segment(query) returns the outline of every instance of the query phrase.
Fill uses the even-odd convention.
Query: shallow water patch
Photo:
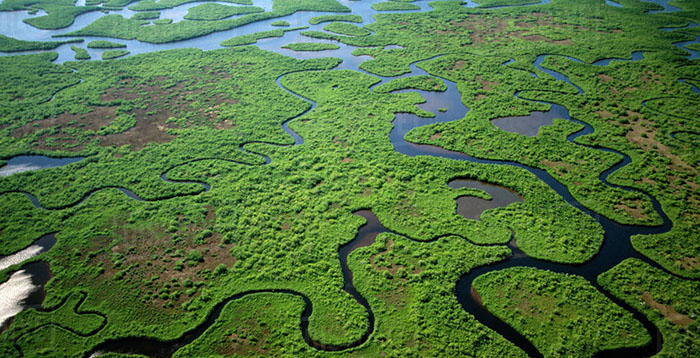
[[[462,216],[469,219],[480,220],[481,214],[486,210],[492,209],[500,207],[504,207],[514,202],[522,202],[523,198],[516,192],[500,186],[475,180],[459,179],[449,181],[448,186],[453,189],[468,188],[482,190],[490,194],[493,199],[487,200],[472,196],[461,196],[456,199],[457,203],[457,213]]]
[[[4,177],[21,172],[37,170],[63,166],[82,160],[84,157],[57,158],[53,158],[44,156],[26,155],[14,157],[8,160],[6,165],[0,167],[0,177]]]

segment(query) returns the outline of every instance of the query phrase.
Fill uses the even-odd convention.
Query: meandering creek
[[[605,230],[604,242],[598,254],[583,265],[562,265],[530,258],[516,247],[517,232],[508,245],[513,254],[511,258],[496,264],[477,268],[462,276],[455,285],[455,294],[462,307],[477,318],[480,322],[493,329],[534,357],[542,356],[527,339],[487,311],[481,304],[471,287],[472,280],[484,273],[514,266],[527,266],[582,276],[614,302],[633,314],[651,334],[653,342],[642,348],[600,352],[599,356],[611,356],[626,353],[640,356],[652,355],[661,348],[661,337],[655,326],[642,314],[602,289],[596,282],[597,276],[627,258],[634,257],[660,268],[659,265],[636,252],[630,244],[630,236],[640,234],[653,234],[667,232],[673,226],[656,199],[646,194],[663,220],[663,226],[647,227],[618,224],[577,203],[567,188],[543,170],[508,161],[480,159],[434,146],[409,143],[403,139],[409,131],[417,127],[462,119],[469,109],[462,104],[460,94],[455,83],[442,78],[448,89],[444,92],[417,91],[427,100],[418,107],[436,114],[434,118],[427,119],[404,113],[396,115],[389,138],[397,152],[410,157],[429,156],[494,165],[510,165],[529,171],[548,185],[570,204],[598,221]],[[238,293],[217,304],[205,321],[176,340],[163,342],[155,339],[137,337],[120,339],[103,343],[93,349],[88,356],[109,352],[134,353],[157,357],[169,357],[179,348],[195,340],[216,321],[227,303],[250,294],[265,293],[281,293],[301,297],[306,304],[299,323],[303,338],[310,345],[321,350],[343,350],[363,345],[374,331],[374,315],[366,299],[355,289],[346,258],[357,248],[371,245],[380,233],[389,232],[371,211],[364,210],[354,213],[365,219],[367,223],[361,227],[355,239],[340,248],[339,255],[344,281],[344,289],[366,308],[369,318],[369,329],[359,340],[346,346],[326,346],[309,338],[308,327],[313,308],[310,301],[303,293],[287,290],[261,290]],[[147,44],[136,41],[118,41],[127,44],[132,54],[184,47],[196,47],[204,49],[220,48],[219,43],[233,36],[267,30],[272,21],[287,20],[294,26],[307,25],[309,18],[324,13],[299,13],[294,15],[247,25],[232,31],[219,32],[196,39],[161,45]],[[553,118],[560,118],[581,124],[584,128],[568,136],[568,140],[573,143],[576,138],[594,132],[590,125],[570,117],[567,108],[554,103],[542,102],[551,105],[550,111],[532,113],[528,116],[496,119],[492,123],[502,129],[526,135],[536,135],[541,126],[550,125]],[[484,210],[503,206],[522,199],[519,195],[505,188],[484,183],[458,179],[448,183],[452,188],[469,187],[486,191],[492,196],[492,200],[469,197],[458,198],[457,208],[463,216],[478,220]],[[302,59],[332,56],[344,59],[337,69],[350,69],[363,72],[357,66],[367,58],[351,55],[354,48],[341,44],[341,49],[321,52],[297,52],[279,48],[284,44],[300,41],[309,42],[333,42],[302,37],[297,32],[288,32],[281,38],[261,40],[257,45],[264,49]],[[35,287],[42,286],[51,275],[47,264],[36,262],[25,266],[0,287],[0,292],[15,285],[29,287],[25,281],[30,280]],[[368,6],[380,0],[357,2],[340,1],[353,9],[352,13],[362,15],[366,24],[373,22],[374,11]],[[283,124],[283,129],[295,139],[293,145],[303,145],[303,139],[288,127],[288,123],[315,109],[316,103],[281,86],[282,76],[276,80],[279,87],[312,105],[310,109]],[[594,148],[619,154],[621,161],[599,175],[599,179],[605,184],[626,190],[639,191],[632,188],[617,186],[607,183],[607,176],[631,162],[628,156],[607,148]],[[569,82],[580,94],[584,91],[562,74],[540,65],[548,55],[540,55],[534,62],[535,67],[558,80]],[[22,291],[28,298],[20,309],[40,305],[44,290],[32,289],[29,293]],[[75,24],[57,33],[64,33],[81,28],[94,20],[92,12],[78,17]],[[434,57],[410,64],[411,72],[400,77],[428,74],[416,65]],[[59,62],[72,59],[72,53],[65,44],[59,48]],[[31,35],[24,39],[46,39],[46,32],[36,36],[37,29],[29,28]],[[259,155],[269,164],[270,158],[245,149],[252,142],[241,145],[241,150]],[[135,194],[123,188],[117,188],[136,200],[143,200]],[[606,66],[616,58],[597,61],[594,65]],[[430,10],[426,1],[418,1],[422,11]],[[640,51],[632,54],[632,60],[640,60],[644,57]],[[37,207],[41,207],[37,199],[25,192]],[[269,9],[269,1],[265,1],[263,6],[256,0],[255,5]],[[91,196],[92,191],[79,201],[70,205],[77,205]],[[382,84],[395,78],[380,77]],[[324,23],[310,28],[321,31]],[[206,183],[197,183],[202,185],[204,192],[210,188]],[[0,307],[0,320],[4,311],[13,309]],[[225,160],[217,158],[200,158],[199,160]],[[160,177],[167,182],[167,173],[171,168]],[[617,3],[607,1],[608,5],[619,7]],[[675,44],[685,49],[686,42]],[[697,52],[691,52],[690,58],[697,57]],[[439,112],[438,108],[447,108],[447,112]],[[465,6],[476,6],[471,0]],[[22,299],[15,298],[15,304]]]

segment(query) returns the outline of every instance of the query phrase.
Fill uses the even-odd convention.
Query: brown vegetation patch
[[[611,112],[610,112],[606,110],[601,110],[596,112],[601,118],[606,119],[614,116],[613,115]]]
[[[256,356],[265,355],[269,350],[264,348],[271,333],[269,327],[261,325],[256,319],[250,319],[245,322],[239,322],[245,324],[236,328],[236,331],[228,335],[225,341],[221,342],[215,346],[214,350],[219,354],[225,356]]]
[[[347,147],[348,145],[347,141],[339,139],[341,138],[337,136],[334,136],[332,140],[334,144],[340,145],[343,147]]]
[[[348,157],[344,158],[340,161],[343,163],[348,163],[353,161],[353,159]]]
[[[605,74],[601,74],[597,76],[603,83],[607,83],[613,80],[614,79],[610,76]]]
[[[466,18],[459,21],[453,20],[449,23],[456,27],[460,27],[470,30],[470,36],[473,44],[477,45],[496,42],[508,42],[514,37],[529,41],[544,41],[560,45],[569,45],[573,43],[570,39],[559,40],[555,40],[536,34],[527,34],[528,30],[518,30],[507,32],[508,25],[509,21],[514,21],[515,27],[530,29],[536,27],[571,28],[581,32],[590,32],[594,30],[585,27],[555,22],[553,18],[547,14],[543,13],[533,13],[526,16],[520,16],[516,18],[491,18],[481,15],[470,15]],[[598,31],[596,32],[609,33],[604,31]]]
[[[652,122],[643,118],[639,112],[627,111],[627,114],[624,118],[628,119],[628,123],[623,125],[629,129],[624,137],[630,142],[636,144],[646,151],[653,150],[667,158],[671,161],[669,168],[673,170],[689,171],[696,174],[699,172],[684,161],[678,156],[672,153],[670,148],[655,139],[657,130]]]
[[[385,247],[385,250],[379,253],[375,254],[370,257],[370,264],[375,270],[380,271],[389,271],[392,275],[396,273],[400,268],[403,268],[403,266],[395,264],[393,264],[389,267],[382,267],[378,266],[375,264],[375,260],[377,256],[390,251],[392,246],[393,246],[393,240],[388,240]]]
[[[370,265],[377,271],[387,271],[394,275],[400,269],[405,267],[405,266],[393,263],[393,261],[389,267],[378,266],[375,262],[377,256],[390,252],[394,244],[393,240],[388,240],[385,247],[385,250],[371,256],[370,259]],[[415,267],[412,274],[418,274],[424,270],[416,265],[414,265]]]
[[[557,307],[557,298],[531,293],[527,288],[518,287],[512,295],[510,302],[513,302],[515,305],[514,309],[522,314],[535,318],[543,318],[549,316],[553,310]],[[568,320],[571,314],[562,310],[558,310],[559,314],[557,319]],[[509,310],[513,310],[510,307]]]
[[[397,307],[397,308],[405,306],[407,302],[406,286],[402,285],[393,290],[377,294],[377,297],[391,307]]]
[[[82,149],[82,144],[91,137],[98,137],[102,146],[114,146],[131,145],[132,150],[139,150],[150,143],[164,143],[173,140],[175,136],[168,134],[166,129],[175,128],[165,122],[171,117],[183,117],[187,114],[195,114],[194,118],[202,118],[198,123],[188,123],[188,125],[206,125],[219,129],[229,129],[236,126],[231,120],[219,120],[220,106],[224,104],[237,104],[240,100],[231,98],[225,93],[211,93],[214,88],[213,80],[187,87],[181,82],[169,86],[167,77],[157,77],[146,83],[137,83],[131,78],[120,80],[99,97],[106,105],[89,105],[90,113],[64,113],[52,118],[31,122],[13,131],[12,135],[17,138],[44,131],[37,139],[36,149],[49,150],[60,149],[78,151]],[[121,133],[98,136],[94,133],[111,124],[117,109],[122,104],[133,104],[135,108],[125,113],[133,116],[136,122],[135,126]],[[75,135],[76,130],[82,132],[93,131],[84,136]]]
[[[488,96],[483,94],[477,94],[479,95],[475,96],[474,100],[475,102],[478,101],[488,98]]]
[[[229,119],[226,120],[216,121],[214,124],[214,128],[223,130],[227,129],[231,129],[237,126]]]
[[[474,80],[480,82],[480,83],[482,87],[485,91],[489,91],[495,86],[499,85],[499,82],[493,81],[485,81],[481,75],[477,75]]]
[[[463,69],[465,66],[466,62],[463,60],[457,60],[454,64],[452,68],[454,70]]]
[[[653,298],[649,291],[645,291],[642,295],[643,300],[648,306],[657,311],[661,313],[666,319],[679,326],[685,327],[689,325],[695,321],[685,315],[678,313],[672,305],[666,305],[656,302]]]
[[[540,163],[555,170],[560,175],[566,172],[571,170],[573,166],[571,163],[569,163],[561,161],[552,161],[545,159],[541,161],[540,162]]]
[[[640,80],[645,84],[644,88],[649,88],[649,84],[661,85],[661,81],[660,80],[661,76],[651,71],[645,71],[640,75]]]
[[[171,115],[170,111],[158,110],[154,113],[149,114],[147,110],[139,109],[134,110],[136,123],[135,126],[122,133],[110,134],[101,138],[100,145],[105,146],[112,146],[119,147],[125,145],[130,145],[132,150],[137,151],[143,148],[150,143],[167,143],[176,137],[167,133],[167,129],[171,128],[165,123]]]
[[[44,150],[52,150],[61,149],[73,151],[78,151],[82,149],[82,146],[73,146],[79,144],[73,133],[65,133],[64,128],[73,131],[77,129],[97,131],[101,128],[109,125],[114,117],[117,106],[103,106],[101,107],[93,107],[91,112],[84,114],[77,114],[63,113],[56,117],[33,121],[13,130],[11,135],[16,138],[21,138],[25,136],[46,130],[47,132],[40,135],[37,137],[38,145],[33,148]],[[66,148],[59,148],[49,145],[49,140],[68,147]]]
[[[469,15],[466,19],[459,21],[452,20],[450,23],[454,26],[464,28],[471,31],[470,33],[472,44],[484,44],[493,40],[494,37],[503,35],[507,26],[507,20],[495,18],[488,18],[484,16],[474,15]]]
[[[617,209],[621,209],[627,212],[631,216],[637,219],[643,218],[647,216],[643,211],[642,204],[640,200],[634,200],[629,203],[625,203],[617,204],[614,207]]]
[[[656,185],[657,183],[655,180],[647,178],[644,178],[640,180],[635,182],[636,183],[641,184]]]
[[[692,270],[696,269],[700,267],[700,259],[697,258],[699,257],[683,257],[681,260],[681,265],[683,269],[688,270]]]
[[[85,253],[91,258],[89,262],[102,266],[104,270],[101,275],[103,280],[120,279],[115,276],[121,275],[123,280],[131,282],[142,292],[157,291],[159,287],[176,281],[181,283],[187,279],[203,279],[201,271],[206,270],[213,272],[221,263],[230,269],[235,263],[237,259],[229,254],[232,245],[220,245],[221,237],[219,233],[209,231],[208,235],[201,235],[215,225],[216,217],[213,209],[207,205],[207,213],[202,223],[193,223],[185,220],[181,215],[178,219],[179,229],[175,232],[159,226],[145,227],[127,227],[124,222],[116,223],[117,228],[112,237],[94,237]],[[202,255],[203,261],[197,263],[193,266],[188,263],[187,254],[192,250],[198,250]],[[159,308],[166,303],[167,299],[156,298],[151,303]],[[181,294],[178,300],[180,304],[189,298]],[[185,262],[180,264],[178,269],[178,262]],[[179,239],[173,240],[176,235]]]
[[[433,141],[438,139],[442,136],[442,132],[437,132],[435,133],[430,136],[430,140],[434,140]]]
[[[192,112],[197,113],[199,117],[209,122],[216,129],[229,129],[235,127],[231,119],[221,121],[217,120],[220,113],[220,105],[225,104],[237,104],[240,100],[229,97],[223,93],[205,93],[206,89],[212,89],[211,80],[206,86],[197,88],[186,88],[184,82],[179,82],[173,86],[168,87],[157,83],[167,83],[167,78],[158,77],[152,82],[145,84],[135,84],[132,79],[126,79],[118,82],[116,86],[107,90],[100,98],[105,102],[118,100],[123,101],[132,101],[143,104],[144,109],[138,108],[130,112],[135,115],[136,125],[132,128],[123,133],[108,135],[101,140],[101,146],[118,146],[129,144],[133,150],[139,150],[150,143],[164,143],[173,140],[175,136],[168,134],[166,129],[173,128],[165,122],[171,117],[180,117]],[[201,108],[192,107],[193,97],[206,103]]]

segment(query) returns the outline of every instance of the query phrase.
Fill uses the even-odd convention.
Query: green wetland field
[[[1,0],[0,19],[0,357],[596,357],[700,357],[700,3],[694,0],[243,0]]]

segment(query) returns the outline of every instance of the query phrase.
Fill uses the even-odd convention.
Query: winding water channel
[[[636,258],[663,270],[659,265],[643,256],[632,248],[630,241],[632,235],[656,234],[669,231],[673,225],[655,198],[645,193],[664,222],[656,227],[621,225],[583,206],[575,200],[567,188],[543,170],[508,161],[481,159],[429,145],[421,145],[408,142],[403,138],[412,129],[423,126],[462,119],[469,110],[462,103],[460,94],[455,83],[442,78],[447,87],[445,92],[413,91],[420,93],[426,100],[419,108],[435,113],[436,117],[428,119],[405,113],[397,114],[389,138],[397,152],[407,156],[430,156],[493,165],[511,165],[528,171],[543,181],[572,205],[599,222],[605,230],[604,241],[599,252],[590,261],[580,265],[564,265],[533,259],[518,249],[516,232],[508,246],[512,252],[512,257],[502,262],[477,268],[462,276],[455,284],[455,293],[461,306],[478,320],[521,348],[532,357],[542,357],[536,348],[518,332],[488,312],[481,304],[471,285],[475,278],[485,273],[515,266],[526,266],[584,277],[605,296],[628,311],[643,324],[652,337],[651,343],[644,347],[600,352],[598,356],[618,356],[623,353],[638,356],[648,356],[660,351],[662,340],[659,331],[644,315],[602,289],[597,283],[596,277],[627,258]],[[352,241],[339,248],[339,256],[344,282],[343,288],[368,310],[369,328],[360,340],[346,346],[327,346],[311,339],[308,332],[309,319],[313,309],[310,300],[302,293],[289,290],[260,290],[238,293],[217,304],[204,322],[172,342],[138,337],[118,339],[101,344],[93,349],[88,356],[109,352],[144,354],[153,357],[169,357],[178,349],[198,338],[218,319],[225,305],[232,301],[251,294],[266,293],[280,293],[294,295],[304,300],[305,308],[301,315],[300,326],[304,340],[310,345],[320,350],[336,351],[357,347],[365,343],[374,331],[374,315],[366,299],[355,289],[347,258],[355,249],[373,244],[378,234],[388,231],[371,211],[364,210],[353,213],[367,220]],[[533,112],[528,116],[499,119],[493,122],[497,127],[527,135],[535,135],[540,126],[551,124],[553,118],[565,119],[582,125],[583,129],[569,135],[566,139],[573,143],[577,137],[593,133],[591,126],[570,116],[568,109],[558,104],[538,101],[552,106],[549,111]],[[262,40],[257,43],[260,48],[301,59],[334,56],[344,60],[336,69],[348,69],[364,72],[357,67],[366,57],[352,55],[353,47],[341,44],[338,50],[318,52],[296,52],[279,47],[290,42],[333,42],[328,40],[310,39],[291,32],[280,38]],[[191,40],[159,45],[147,44],[136,41],[119,41],[127,44],[132,54],[180,47],[219,48],[218,43],[233,36],[230,30]],[[486,207],[473,210],[466,216],[477,220],[482,210],[504,205],[517,200],[517,193],[511,193],[514,197],[502,202],[504,188],[496,186],[489,188],[487,183],[468,183],[453,181],[448,184],[452,187],[468,186],[488,191],[496,199]],[[293,26],[306,25],[309,18],[325,13],[299,13],[294,15],[248,25],[235,30],[235,35],[267,30],[271,21],[288,20]],[[606,180],[610,174],[631,162],[630,158],[622,153],[606,148],[593,148],[615,153],[621,157],[617,164],[600,174],[599,179],[607,185],[626,190],[640,192],[636,189],[611,184]],[[283,123],[283,129],[293,137],[295,146],[303,144],[303,139],[287,126],[290,122],[303,116],[317,106],[315,102],[289,90],[282,85],[280,76],[276,82],[279,87],[312,105],[307,111]],[[379,0],[364,2],[340,1],[365,19],[364,25],[373,22],[374,11],[369,6]],[[541,55],[532,63],[537,69],[559,80],[569,82],[580,94],[584,91],[562,74],[541,66],[547,55]],[[396,77],[380,77],[378,85],[399,77],[430,75],[418,67],[419,63],[433,60],[439,56],[411,63],[409,73]],[[70,31],[80,28],[95,19],[85,15],[79,16]],[[267,164],[271,162],[269,157],[245,149],[248,144],[262,142],[251,142],[240,145],[242,151],[261,156]],[[71,59],[72,54],[61,53],[67,46],[59,48],[59,62]],[[124,188],[117,188],[133,199],[143,200],[134,193]],[[593,65],[606,66],[616,59],[597,60]],[[160,176],[164,181],[176,183],[191,183],[167,180],[169,168]],[[643,60],[642,52],[633,52],[631,60]],[[101,188],[87,194],[79,201],[68,206],[80,204]],[[29,193],[25,193],[36,207],[41,207],[37,199]],[[422,11],[429,10],[426,1],[418,1]],[[226,160],[219,158],[200,158],[180,165],[203,160]],[[606,1],[609,6],[620,7],[616,2]],[[324,23],[310,28],[321,31]],[[206,192],[210,187],[205,183],[199,183]],[[688,44],[684,42],[675,45],[683,48]],[[442,107],[449,109],[445,113],[437,110]],[[477,5],[470,1],[465,5],[471,7]],[[694,27],[694,22],[685,27]],[[698,54],[691,52],[691,58]],[[27,264],[25,270],[32,269]]]

